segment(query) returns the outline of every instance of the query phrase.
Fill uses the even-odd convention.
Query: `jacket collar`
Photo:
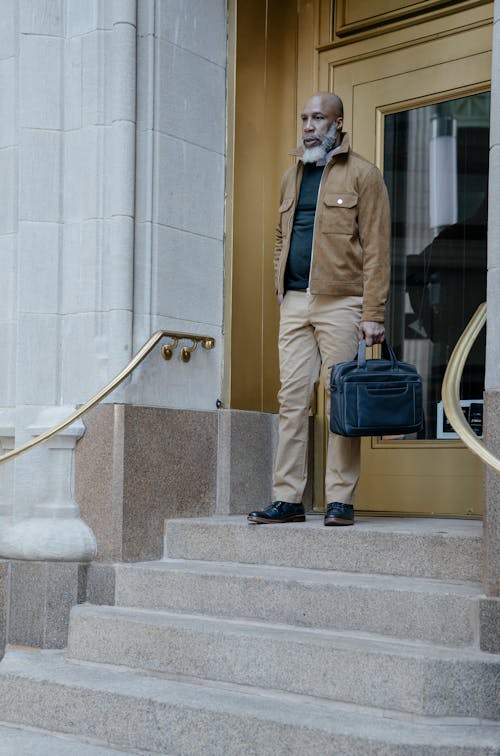
[[[335,156],[336,156],[348,153],[350,149],[349,136],[347,132],[342,132],[342,139],[341,143],[338,148],[335,149]],[[302,146],[301,146],[291,152],[290,154],[297,157],[302,157],[304,150]]]

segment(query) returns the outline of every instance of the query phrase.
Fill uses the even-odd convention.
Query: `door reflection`
[[[419,439],[447,438],[455,436],[442,414],[441,387],[447,363],[457,341],[478,305],[486,299],[486,275],[487,257],[486,240],[488,205],[489,92],[388,115],[385,119],[384,175],[389,191],[392,213],[392,282],[388,321],[389,336],[399,357],[416,365],[424,380],[425,425]],[[482,399],[484,383],[485,337],[483,333],[477,341],[467,361],[461,386],[464,409],[478,434],[482,433]]]

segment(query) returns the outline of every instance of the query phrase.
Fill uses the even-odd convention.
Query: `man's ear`
[[[336,123],[337,131],[342,131],[343,125],[343,117],[341,116],[337,118]]]

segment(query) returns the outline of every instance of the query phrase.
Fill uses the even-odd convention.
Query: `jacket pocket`
[[[358,195],[353,192],[340,192],[325,194],[323,212],[321,222],[321,228],[324,233],[331,233],[353,236],[357,222],[357,213]]]

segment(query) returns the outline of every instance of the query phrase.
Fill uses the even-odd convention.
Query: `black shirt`
[[[308,288],[309,283],[309,275],[312,249],[313,231],[318,192],[324,166],[317,166],[313,164],[305,164],[303,174],[297,206],[295,214],[289,253],[285,273],[285,291],[290,289],[295,290]]]

